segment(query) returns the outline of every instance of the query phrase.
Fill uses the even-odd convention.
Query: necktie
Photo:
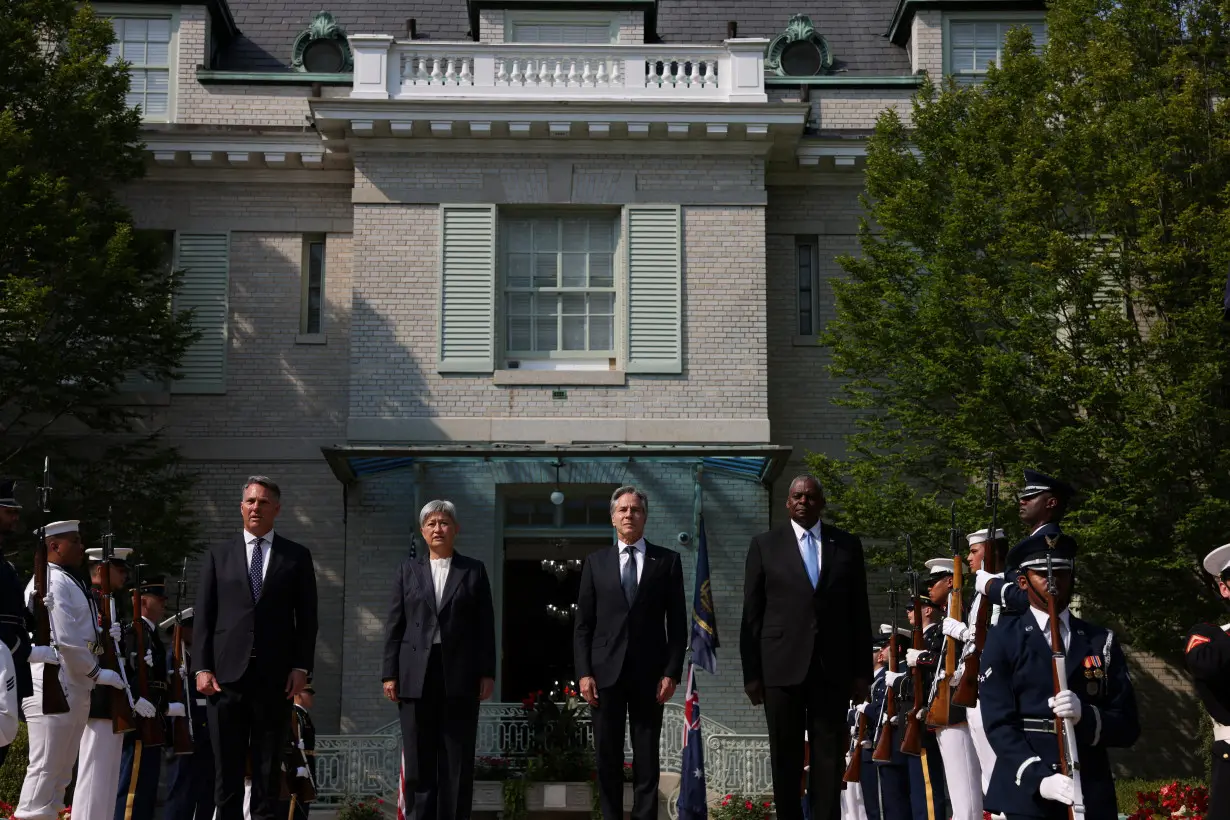
[[[819,573],[818,558],[814,536],[811,531],[806,531],[804,537],[804,559],[807,572],[810,581],[814,589],[818,585]]]
[[[252,543],[252,553],[249,570],[249,580],[254,602],[259,600],[263,584],[263,553],[262,548],[264,541],[262,537],[256,537]]]
[[[636,551],[630,545],[623,550],[628,559],[621,571],[621,583],[628,606],[631,607],[635,599],[638,585],[636,567]]]

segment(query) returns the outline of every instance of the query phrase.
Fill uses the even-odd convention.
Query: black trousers
[[[811,665],[804,683],[785,687],[765,687],[764,698],[770,745],[775,804],[778,820],[804,820],[801,800],[805,731],[810,748],[808,790],[812,820],[838,820],[848,732],[846,719],[849,697],[848,691],[839,691],[828,684],[822,669],[822,647],[818,642],[813,649]]]
[[[623,817],[624,757],[625,725],[629,725],[633,755],[633,820],[654,820],[657,816],[657,797],[660,775],[659,744],[664,708],[656,699],[660,677],[641,675],[624,674],[614,686],[598,689],[598,707],[592,710],[592,722],[596,752],[597,779],[603,820],[619,820]]]
[[[476,696],[449,697],[445,686],[440,647],[437,643],[430,652],[422,697],[417,699],[402,699],[399,704],[405,774],[404,797],[408,820],[468,820],[472,809],[475,752],[480,702]]]
[[[1212,762],[1208,804],[1206,817],[1210,820],[1225,820],[1230,817],[1230,742],[1220,741],[1215,741],[1212,745]]]
[[[208,720],[215,765],[215,800],[219,820],[244,820],[244,780],[250,753],[252,778],[251,813],[252,820],[275,820],[280,792],[282,754],[289,735],[292,704],[285,694],[285,676],[265,674],[251,663],[244,676],[236,683],[222,685],[222,691],[209,697]]]

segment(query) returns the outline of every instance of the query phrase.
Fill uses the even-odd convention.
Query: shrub
[[[709,808],[709,820],[769,820],[772,807],[772,801],[735,793],[724,795],[718,806]]]
[[[512,763],[509,759],[501,757],[493,757],[484,756],[475,759],[475,781],[501,781],[507,779],[513,770]]]
[[[353,796],[347,796],[337,814],[337,820],[386,820],[387,816],[384,811],[384,801],[380,799],[374,799],[361,800]]]
[[[1164,781],[1154,782],[1128,780],[1116,785],[1121,812],[1128,814],[1130,820],[1165,820],[1172,817],[1183,817],[1192,820],[1205,820],[1208,803],[1208,790],[1200,784],[1187,784],[1176,781],[1168,782]],[[1134,800],[1125,801],[1123,791],[1135,784],[1139,784],[1145,787],[1135,792]],[[1126,801],[1128,805],[1126,812],[1123,806]]]
[[[16,737],[10,747],[4,764],[0,769],[0,803],[16,806],[19,800],[22,785],[28,764],[28,756],[29,750],[27,728],[25,723],[21,723]],[[3,815],[11,817],[11,809]]]

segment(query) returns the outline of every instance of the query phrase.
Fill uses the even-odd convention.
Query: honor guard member
[[[114,812],[113,799],[119,774],[124,735],[116,732],[112,712],[112,688],[96,687],[92,693],[89,715],[80,745],[76,786],[74,790],[74,820],[110,820]],[[102,581],[104,572],[108,572],[110,588],[114,596],[127,585],[128,571],[127,559],[132,549],[115,547],[109,567],[102,562],[103,552],[102,548],[88,549],[86,555],[91,564],[91,593],[94,605],[99,613],[99,632],[103,641],[112,641],[117,658],[124,658],[122,631],[113,598],[104,604],[109,608],[110,634],[102,635],[101,628],[103,606]],[[129,706],[129,712],[153,715],[153,707],[147,700]],[[125,700],[133,704],[134,698],[126,695]]]
[[[15,497],[16,481],[9,479],[0,482],[0,639],[10,652],[10,664],[16,680],[16,696],[18,701],[33,694],[28,659],[31,645],[23,590],[24,586],[14,566],[4,554],[3,550],[19,527],[22,507]],[[5,761],[8,750],[8,741],[0,746],[0,766]]]
[[[163,747],[143,742],[139,729],[124,736],[117,793],[112,791],[115,820],[153,820],[158,790]],[[130,681],[138,680],[138,664],[145,664],[149,698],[156,716],[166,716],[168,712],[167,694],[168,666],[166,649],[159,636],[158,625],[165,615],[167,594],[162,578],[154,578],[141,584],[140,605],[146,651],[141,658],[136,655],[135,627],[128,630],[127,673]],[[175,716],[184,716],[182,703],[179,707]]]
[[[1230,817],[1230,643],[1229,624],[1200,623],[1193,627],[1188,634],[1185,646],[1186,665],[1193,677],[1196,690],[1214,723],[1209,803],[1207,817],[1217,820]],[[1217,578],[1217,586],[1221,597],[1230,601],[1230,543],[1211,551],[1203,561],[1205,571]]]
[[[303,775],[297,771],[305,762],[313,784],[316,776],[315,746],[316,734],[310,711],[314,703],[314,686],[310,679],[303,691],[295,696],[292,714],[292,719],[296,722],[301,746],[296,745],[293,736],[288,738],[288,751],[286,769],[288,777],[299,777]],[[293,816],[291,812],[291,800],[281,801],[278,817],[286,817],[290,820],[307,820],[311,804],[295,801]]]
[[[1061,532],[1060,523],[1066,513],[1075,491],[1072,486],[1062,481],[1032,469],[1024,469],[1024,486],[1018,497],[1018,513],[1030,536],[1055,535]],[[1018,572],[1016,567],[1008,563],[1002,576],[981,570],[976,573],[975,588],[980,593],[988,595],[994,603],[1014,613],[1023,613],[1030,609],[1030,599],[1017,583]]]
[[[981,777],[977,755],[970,735],[966,708],[949,703],[949,725],[935,728],[935,735],[943,767],[953,820],[979,820],[983,817]],[[945,617],[939,628],[929,628],[924,633],[928,648],[935,660],[935,673],[933,679],[937,681],[945,676],[945,653],[949,636],[957,642],[957,659],[963,655],[965,644],[963,636],[950,635],[949,622],[953,622],[964,630],[964,624],[960,621]],[[946,579],[946,583],[935,582],[931,589],[932,599],[946,588],[951,596],[954,573],[953,558],[934,558],[925,563],[932,577]],[[949,682],[950,697],[958,683],[954,673],[954,680]]]
[[[943,614],[943,604],[934,601],[932,595],[944,602],[951,587],[951,561],[947,572],[933,570],[925,582],[926,588],[922,593],[922,613],[911,602],[906,608],[913,625],[913,618],[922,617],[923,631],[923,647],[907,649],[906,656],[908,669],[918,668],[922,671],[923,691],[923,712],[920,716],[923,726],[920,756],[907,755],[910,783],[910,794],[913,820],[946,820],[945,771],[935,731],[925,725],[926,713],[937,667],[938,649],[943,637],[939,624]],[[913,709],[915,704],[913,675],[908,675],[902,680],[904,706],[907,711]]]
[[[974,707],[965,710],[967,722],[966,728],[977,756],[977,771],[981,783],[980,794],[984,796],[989,788],[995,757],[984,730],[979,701]],[[960,680],[964,672],[965,659],[975,647],[977,617],[984,595],[976,592],[965,622],[946,617],[943,624],[944,633],[964,642],[964,651],[954,676],[956,681]],[[1006,559],[1006,537],[1003,529],[997,529],[994,540],[988,538],[989,528],[983,528],[966,536],[969,547],[967,562],[972,572],[976,573],[983,570],[985,557],[990,550],[996,550],[998,559]],[[998,620],[1001,607],[993,604],[988,623],[993,626]],[[995,565],[1001,565],[1003,561],[999,560]]]
[[[21,820],[54,820],[63,808],[65,792],[71,780],[74,765],[89,712],[91,690],[96,686],[106,685],[123,688],[123,681],[115,671],[100,669],[97,654],[100,650],[97,612],[87,589],[74,573],[84,563],[84,549],[76,520],[49,523],[44,530],[48,558],[47,591],[44,601],[49,616],[53,646],[33,646],[30,656],[33,694],[22,703],[29,730],[29,761],[15,817]],[[43,713],[43,668],[46,663],[58,666],[58,677],[69,706],[67,713],[47,715]],[[26,586],[26,601],[32,612],[34,604],[34,579]]]
[[[873,678],[867,702],[855,705],[851,729],[852,744],[857,738],[857,729],[859,714],[863,715],[867,728],[861,744],[853,748],[853,753],[861,757],[860,774],[860,787],[863,797],[864,810],[868,820],[880,820],[879,797],[879,783],[876,769],[872,763],[871,758],[878,721],[877,716],[872,706],[875,690],[882,682],[887,667],[883,659],[883,649],[887,644],[892,626],[881,625],[881,634],[876,637],[871,647],[872,657]]]
[[[904,729],[905,704],[900,697],[901,682],[906,676],[904,671],[890,672],[887,667],[890,651],[889,642],[894,639],[900,671],[905,669],[905,657],[911,643],[910,636],[902,629],[897,636],[891,636],[891,625],[880,625],[885,637],[885,644],[880,659],[885,665],[883,675],[873,684],[869,709],[869,727],[876,727],[870,749],[865,748],[864,771],[874,767],[878,788],[879,815],[884,820],[913,820],[908,759],[900,750]],[[889,719],[886,713],[888,697],[896,698],[896,715],[891,719],[893,736],[891,760],[884,762],[873,761],[874,749],[881,732],[889,730]]]
[[[192,665],[191,652],[193,641],[194,609],[190,607],[179,613],[184,645],[183,649],[184,663],[180,673],[185,676],[188,713],[193,728],[193,753],[172,756],[167,765],[168,787],[163,820],[211,820],[214,814],[214,790],[215,784],[214,761],[207,720],[207,699],[196,691],[191,672]],[[160,624],[163,631],[174,628],[175,620],[174,615]]]
[[[988,809],[1013,817],[1065,818],[1074,796],[1074,779],[1061,773],[1055,717],[1073,720],[1085,817],[1089,820],[1114,820],[1119,815],[1107,748],[1132,746],[1140,732],[1135,695],[1121,647],[1111,631],[1073,616],[1068,608],[1073,593],[1076,543],[1069,535],[1038,535],[1024,539],[1010,550],[1007,564],[1021,568],[1017,585],[1029,595],[1030,611],[1002,621],[988,635],[982,658],[979,695],[986,731],[997,756],[986,804]],[[1068,691],[1055,695],[1052,682],[1052,653],[1048,610],[1047,559],[1049,554],[1057,591],[1055,605],[1061,640],[1065,649]]]

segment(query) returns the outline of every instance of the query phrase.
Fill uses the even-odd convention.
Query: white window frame
[[[573,25],[592,26],[605,23],[609,32],[608,44],[613,45],[619,42],[621,14],[617,12],[577,11],[519,11],[509,10],[505,12],[504,25],[504,43],[518,43],[514,38],[517,25],[557,25],[564,26]],[[601,44],[586,44],[592,46]]]
[[[611,208],[540,209],[500,209],[497,213],[496,308],[497,360],[506,369],[511,362],[517,362],[517,370],[609,370],[613,360],[619,370],[625,358],[626,335],[626,283],[627,277],[625,239],[626,229],[626,213]],[[612,325],[612,349],[608,351],[566,351],[538,352],[510,351],[508,345],[507,310],[508,252],[511,231],[506,228],[509,222],[522,219],[562,219],[599,216],[609,217],[614,235],[614,248],[612,264],[614,303]]]
[[[141,19],[167,19],[170,23],[170,41],[168,45],[168,96],[166,117],[150,117],[142,110],[142,121],[147,122],[162,122],[171,123],[176,121],[179,59],[180,7],[167,5],[148,5],[117,3],[98,3],[93,6],[96,16],[110,20],[116,18]]]
[[[300,335],[323,335],[326,331],[325,316],[326,294],[328,279],[328,243],[326,234],[311,233],[303,235],[303,255],[301,273],[301,302]],[[319,323],[316,330],[310,330],[311,246],[319,243],[322,247],[320,289]]]
[[[809,338],[818,336],[820,332],[819,312],[820,302],[819,248],[818,235],[795,235],[794,240],[794,254],[792,260],[792,285],[795,295],[794,335]],[[801,266],[801,255],[805,247],[810,247],[810,256],[809,263],[811,268],[810,295],[806,297],[802,291]],[[801,326],[804,308],[810,312],[811,326],[809,332],[804,332]],[[810,304],[804,305],[805,298],[810,298]]]
[[[1025,12],[979,12],[969,11],[967,12],[945,12],[942,19],[943,55],[943,75],[954,75],[952,59],[953,36],[951,30],[951,22],[969,23],[993,23],[1004,27],[1004,33],[1013,26],[1041,23],[1045,28],[1046,22],[1046,12],[1029,13]],[[986,68],[976,68],[972,71],[961,71],[955,76],[976,79],[986,76]],[[1002,59],[1002,34],[997,47],[997,66]]]

